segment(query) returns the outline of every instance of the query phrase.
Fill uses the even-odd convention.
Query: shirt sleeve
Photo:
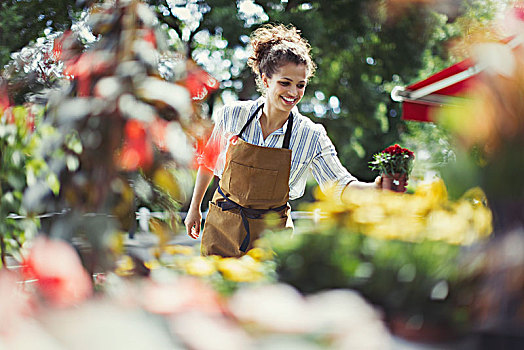
[[[322,126],[318,126],[320,133],[315,156],[313,158],[311,168],[314,177],[323,192],[328,188],[335,185],[335,191],[337,196],[341,195],[344,188],[351,182],[357,180],[341,163],[337,155],[336,149]]]

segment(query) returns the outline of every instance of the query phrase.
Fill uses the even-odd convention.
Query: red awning
[[[392,99],[398,102],[402,102],[402,119],[406,120],[423,121],[434,121],[434,114],[438,109],[444,105],[450,105],[465,97],[479,79],[486,66],[478,63],[471,59],[466,59],[439,72],[423,80],[408,86],[406,88],[396,87],[391,94]],[[517,37],[513,37],[502,41],[513,49],[517,46],[521,44],[522,38]]]
[[[426,79],[411,85],[407,87],[405,91],[411,91],[410,96],[405,99],[402,105],[402,118],[406,120],[425,121],[430,121],[434,120],[433,115],[437,109],[446,103],[452,103],[452,96],[463,96],[473,85],[477,77],[478,71],[470,58],[443,70],[433,75]],[[433,91],[423,96],[418,97],[415,93],[423,94],[422,88],[427,88],[427,91]],[[454,76],[456,81],[451,80],[448,82],[452,85],[442,84],[444,79],[453,79]],[[439,89],[439,84],[445,87]]]
[[[402,102],[402,119],[420,121],[434,121],[433,114],[437,109],[445,104],[451,104],[457,98],[463,97],[467,91],[471,89],[481,70],[471,59],[466,59],[439,72],[423,80],[408,86],[405,88],[392,91],[392,98],[397,101]]]

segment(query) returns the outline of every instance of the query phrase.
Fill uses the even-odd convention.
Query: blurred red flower
[[[156,35],[154,29],[148,28],[150,29],[143,29],[143,33],[142,38],[147,42],[151,43],[154,48],[156,49],[157,48],[157,44]]]
[[[83,267],[79,257],[75,250],[68,244],[64,241],[54,240],[42,237],[38,237],[34,242],[27,257],[23,260],[23,275],[26,280],[35,280],[39,292],[47,302],[58,307],[66,307],[78,304],[92,295],[92,281],[90,276]]]
[[[190,61],[188,64],[188,70],[186,80],[186,86],[190,93],[192,100],[200,101],[205,99],[208,95],[213,92],[219,88],[219,83],[217,80],[204,70],[196,65],[196,64]]]
[[[7,85],[3,83],[0,83],[0,115],[2,115],[6,109],[10,107],[11,106],[11,102],[8,94]]]
[[[204,166],[212,171],[214,169],[222,148],[222,143],[220,138],[210,138],[208,134],[204,137],[198,138],[196,144],[195,158],[194,167],[197,168],[201,166]]]
[[[225,312],[223,302],[217,292],[202,281],[196,278],[188,277],[181,277],[173,283],[165,284],[151,282],[146,285],[143,294],[143,298],[144,308],[150,312],[163,315],[178,314],[190,311],[197,311],[214,314],[220,314]]]
[[[166,140],[166,132],[169,122],[164,119],[160,118],[156,118],[153,122],[149,127],[149,131],[151,135],[153,141],[160,151],[168,151]]]
[[[148,169],[152,164],[154,155],[152,146],[148,139],[146,130],[142,122],[135,120],[128,120],[125,126],[125,138],[123,147],[117,156],[117,164],[123,169],[127,171],[133,171],[139,168]]]

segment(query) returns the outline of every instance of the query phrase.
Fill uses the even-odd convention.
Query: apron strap
[[[247,127],[255,117],[262,108],[263,108],[264,104],[262,103],[248,119],[241,130],[238,135],[239,138],[242,138],[242,135],[243,133]]]
[[[291,135],[293,123],[293,114],[291,111],[288,118],[288,123],[286,131],[282,148],[287,149],[289,149],[289,147]],[[263,108],[264,104],[262,103],[248,119],[241,130],[237,136],[242,139],[243,132],[244,132],[247,127],[252,121],[261,109]]]
[[[289,149],[291,134],[293,123],[293,115],[291,112],[288,119],[288,123],[286,131],[282,148],[287,149]]]
[[[250,235],[250,231],[248,218],[253,219],[259,219],[264,214],[271,211],[275,211],[277,212],[287,208],[287,204],[276,208],[268,209],[258,209],[246,208],[229,199],[223,192],[219,185],[217,189],[222,196],[226,201],[224,202],[217,202],[217,205],[224,211],[235,209],[239,209],[242,220],[243,225],[246,231],[246,235],[240,246],[240,251],[245,253],[249,245],[251,239]]]

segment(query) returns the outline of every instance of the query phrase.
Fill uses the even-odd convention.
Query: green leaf
[[[12,174],[8,174],[7,180],[10,186],[14,189],[20,190],[24,188],[26,184],[25,182],[25,178],[23,176],[19,176],[22,174],[14,174],[10,173]]]
[[[60,183],[57,176],[53,173],[49,173],[46,179],[46,181],[48,185],[52,192],[56,195],[58,195],[60,187]]]
[[[65,141],[66,147],[71,150],[77,154],[81,154],[83,149],[83,147],[79,136],[77,132],[73,132],[69,134],[68,134]]]
[[[79,161],[78,157],[71,155],[67,155],[66,158],[66,165],[69,171],[73,172],[77,170],[79,166]]]

